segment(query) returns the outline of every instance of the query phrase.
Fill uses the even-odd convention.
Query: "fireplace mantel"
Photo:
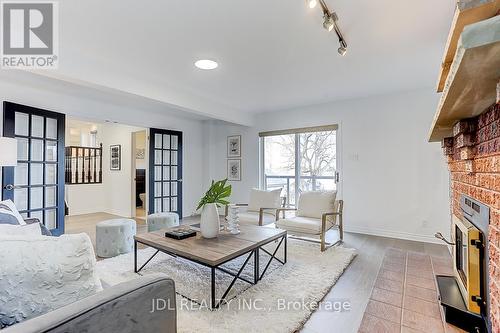
[[[496,88],[500,74],[500,15],[465,27],[458,44],[457,50],[447,78],[441,98],[431,128],[429,138],[430,142],[439,141],[446,137],[451,136],[453,125],[460,120],[477,116],[496,101]]]

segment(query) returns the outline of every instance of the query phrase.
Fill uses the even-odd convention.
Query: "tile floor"
[[[403,333],[424,332],[428,333],[465,332],[444,322],[441,313],[434,276],[438,274],[453,275],[451,260],[445,260],[441,257],[435,257],[424,253],[410,252],[398,249],[389,249],[385,255],[361,324],[358,333],[375,333],[379,332],[388,333]]]

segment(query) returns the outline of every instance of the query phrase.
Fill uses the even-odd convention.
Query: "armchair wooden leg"
[[[341,241],[343,241],[344,237],[343,222],[342,214],[340,215],[339,216],[339,236]]]

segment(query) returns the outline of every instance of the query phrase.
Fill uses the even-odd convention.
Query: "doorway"
[[[133,217],[142,220],[146,220],[147,204],[147,177],[146,179],[148,161],[147,146],[147,130],[132,132],[132,159],[133,163],[132,172],[133,177],[132,182],[132,209]]]

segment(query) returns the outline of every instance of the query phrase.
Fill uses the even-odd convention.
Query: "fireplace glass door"
[[[461,279],[464,286],[467,286],[468,282],[468,236],[467,232],[463,232],[456,224],[455,228],[456,246],[456,267],[458,274]]]

